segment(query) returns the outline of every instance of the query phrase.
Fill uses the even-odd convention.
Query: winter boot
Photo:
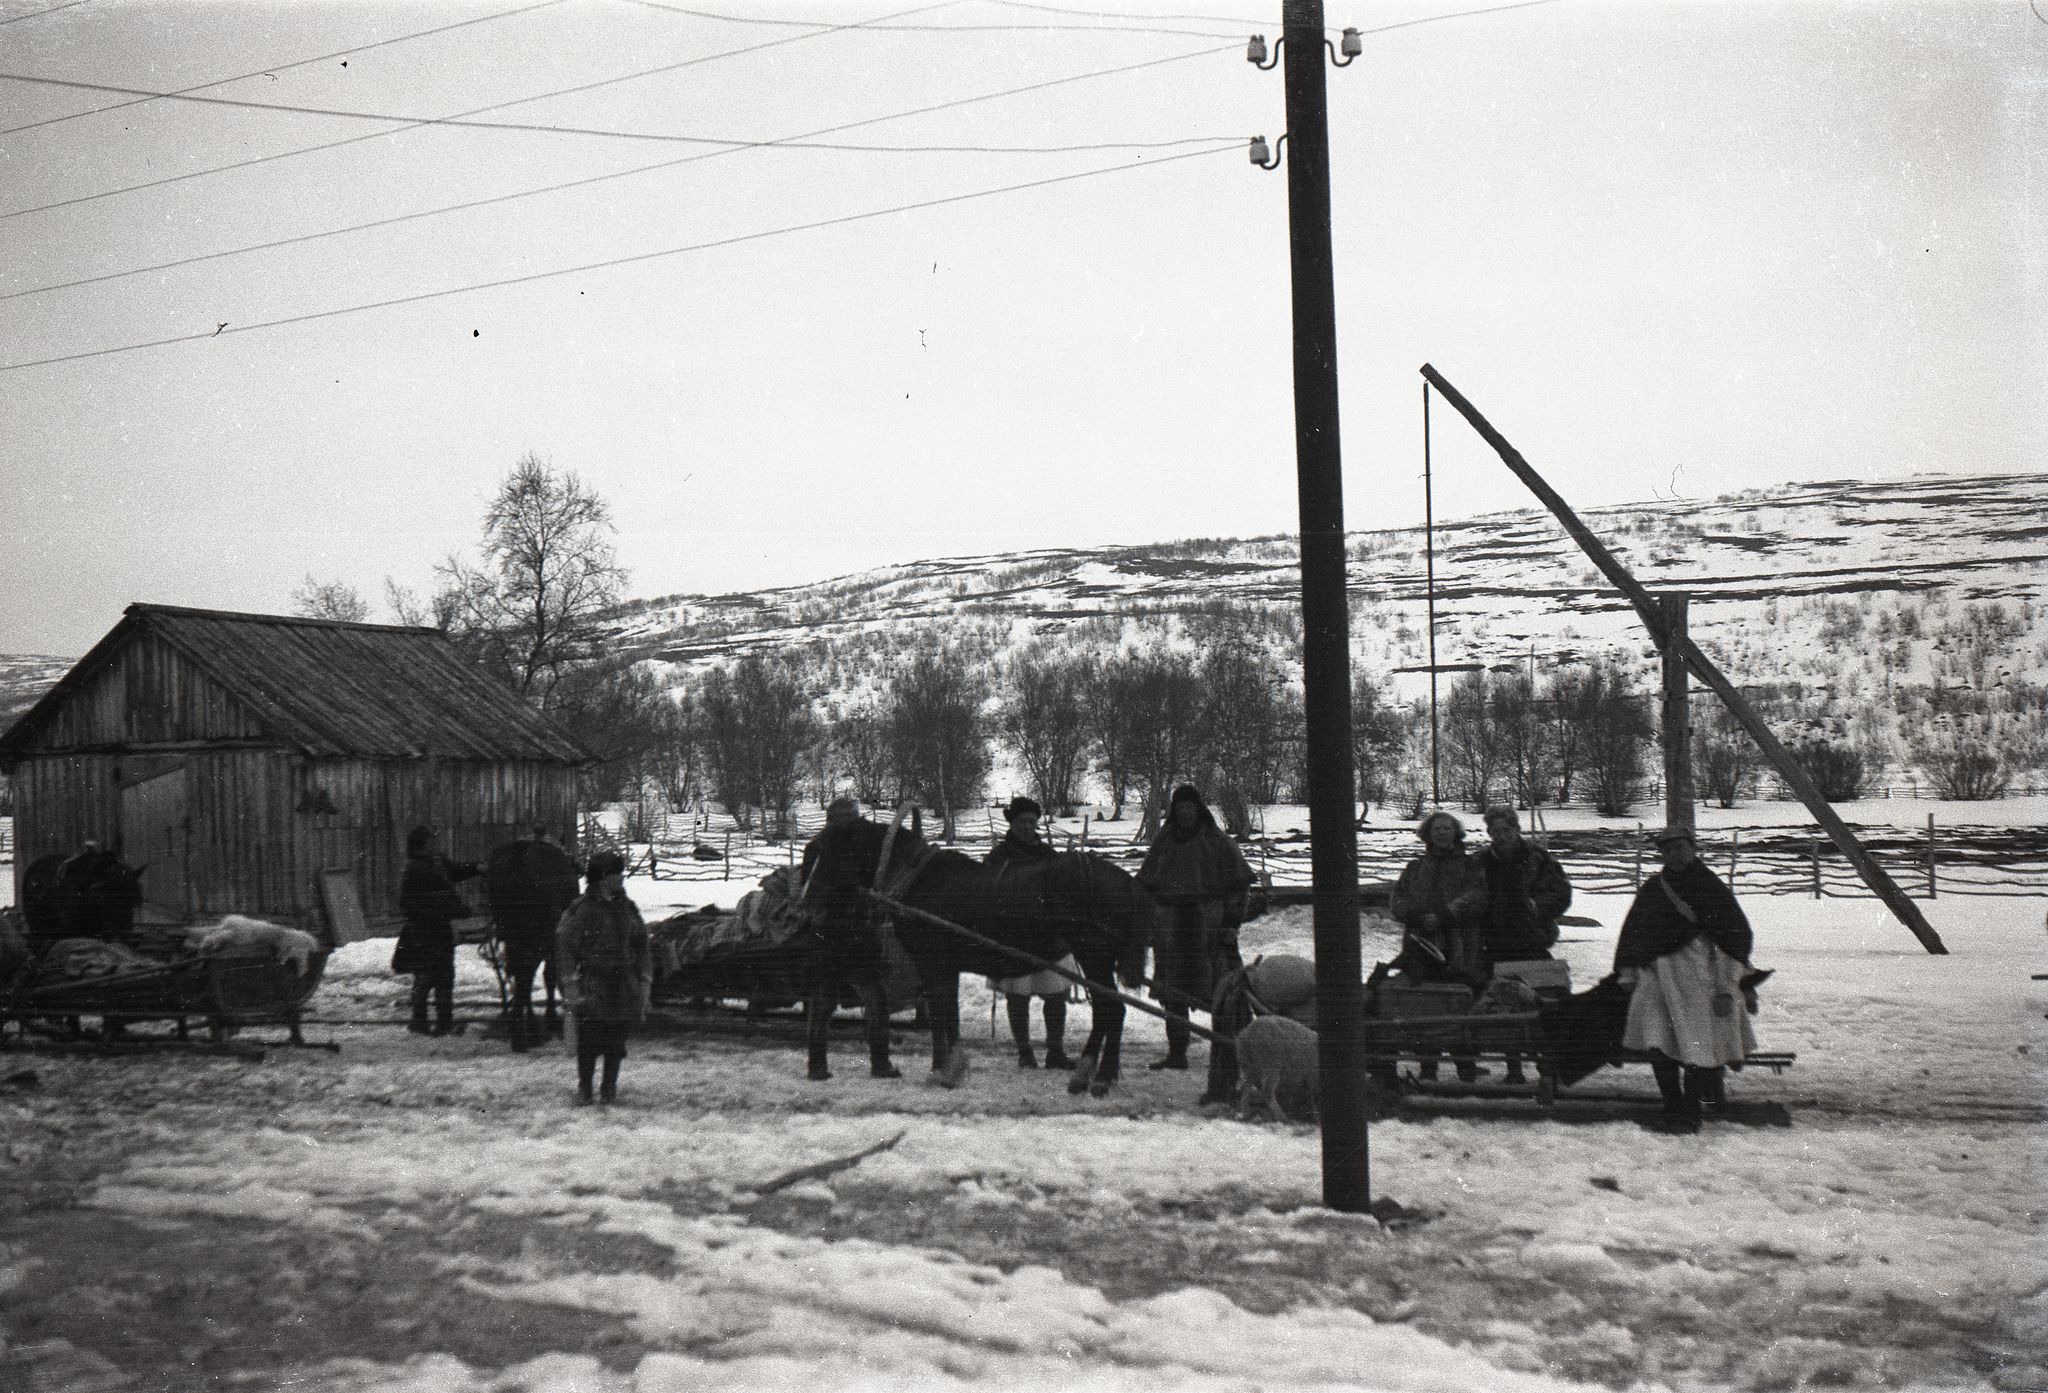
[[[1063,1047],[1067,1002],[1064,995],[1043,997],[1043,1014],[1046,1031],[1045,1065],[1048,1069],[1071,1070],[1074,1062],[1066,1054]]]
[[[1005,1006],[1012,1038],[1016,1048],[1018,1067],[1022,1069],[1037,1069],[1039,1064],[1030,1042],[1030,1009],[1031,999],[1027,996],[1005,995]]]

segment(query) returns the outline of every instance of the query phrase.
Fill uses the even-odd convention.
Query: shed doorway
[[[167,764],[153,762],[148,769],[138,768],[121,782],[120,826],[124,859],[134,865],[147,864],[141,885],[143,901],[136,916],[141,922],[182,923],[189,917],[187,792],[184,761]]]

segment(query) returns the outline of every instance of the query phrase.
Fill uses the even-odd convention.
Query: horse
[[[51,853],[36,859],[24,872],[21,910],[27,925],[30,947],[38,956],[61,937],[87,937],[122,943],[132,936],[133,917],[142,900],[140,880],[148,866],[126,866],[118,848],[102,849],[90,843],[75,855]]]
[[[895,938],[915,967],[932,1029],[934,1075],[947,1086],[957,1085],[966,1070],[966,1054],[960,1047],[958,985],[962,974],[1007,977],[1032,966],[1029,957],[1052,962],[1071,952],[1089,981],[1094,1026],[1068,1083],[1069,1091],[1101,1097],[1119,1076],[1125,1003],[1101,987],[1136,980],[1162,912],[1151,896],[1123,869],[1092,853],[1068,852],[1045,860],[991,867],[956,851],[932,848],[916,831],[884,829],[863,818],[819,834],[817,869],[805,893],[820,913],[822,937],[859,932],[875,909],[860,892],[877,884],[906,908],[955,923],[995,942],[992,947],[913,914],[894,914]],[[908,885],[889,885],[888,874],[912,870]],[[823,1042],[813,1036],[814,1062]]]
[[[484,888],[496,925],[511,986],[510,1019],[512,1049],[522,1052],[557,1027],[556,929],[562,914],[578,894],[579,878],[575,865],[561,848],[539,836],[502,845],[490,852],[484,871]],[[536,973],[543,977],[545,1021],[535,1020],[532,998]]]

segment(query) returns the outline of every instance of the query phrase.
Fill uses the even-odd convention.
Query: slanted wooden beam
[[[1661,649],[1670,645],[1715,693],[1752,738],[1780,778],[1792,790],[1871,889],[1931,954],[1947,954],[1943,941],[1909,898],[1863,847],[1822,794],[1812,778],[1777,738],[1753,707],[1686,635],[1671,636],[1656,598],[1619,561],[1484,416],[1432,367],[1425,363],[1420,372],[1497,452],[1506,466],[1542,501],[1603,573],[1631,603]]]

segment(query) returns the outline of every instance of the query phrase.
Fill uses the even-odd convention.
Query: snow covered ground
[[[918,1036],[901,1037],[904,1081],[867,1079],[853,1035],[835,1044],[839,1078],[809,1084],[794,1039],[671,1034],[635,1041],[616,1109],[573,1108],[571,1063],[560,1046],[517,1057],[484,1031],[432,1042],[382,1024],[315,1024],[341,1053],[274,1051],[261,1063],[172,1053],[126,1059],[12,1050],[0,1060],[0,1388],[285,1389],[327,1393],[845,1388],[1378,1389],[2048,1387],[2048,1249],[2043,1240],[2048,982],[2042,898],[1943,899],[1925,907],[1953,951],[1931,958],[1874,901],[1753,898],[1759,964],[1776,968],[1758,1024],[1763,1047],[1798,1051],[1791,1073],[1736,1076],[1730,1118],[1689,1139],[1643,1131],[1655,1091],[1646,1069],[1602,1072],[1544,1114],[1523,1100],[1417,1100],[1371,1130],[1372,1190],[1402,1207],[1387,1223],[1321,1209],[1318,1134],[1196,1109],[1201,1075],[1146,1071],[1163,1046],[1156,1020],[1134,1017],[1127,1080],[1108,1100],[1070,1099],[1060,1077],[1011,1066],[978,983],[963,1002],[978,1066],[958,1092],[925,1084]],[[387,973],[388,942],[337,953],[315,1006],[322,1021],[396,1021],[405,983]],[[1603,973],[1626,898],[1591,897],[1563,949],[1581,986]],[[1246,926],[1246,952],[1308,952],[1308,912],[1290,909]],[[829,1177],[761,1193],[775,1176],[901,1136],[894,1146]],[[488,969],[465,951],[460,994],[481,1009],[495,991]],[[1394,951],[1388,925],[1368,920],[1367,963]],[[635,883],[643,904],[686,887]]]

